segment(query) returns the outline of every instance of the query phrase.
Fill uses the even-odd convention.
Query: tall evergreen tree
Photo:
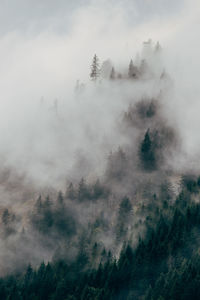
[[[96,54],[95,54],[93,58],[92,64],[91,66],[91,70],[90,77],[92,81],[96,82],[99,76],[100,76],[100,72],[99,59]]]
[[[134,69],[133,62],[133,61],[132,58],[129,64],[128,74],[130,78],[131,76],[132,78],[133,72],[133,67]]]
[[[66,197],[72,200],[74,200],[76,197],[76,193],[73,183],[72,182],[68,185],[66,193]]]
[[[110,75],[110,79],[113,80],[116,78],[116,75],[114,67],[112,67]]]
[[[153,144],[150,136],[149,129],[148,129],[145,134],[145,136],[141,144],[140,149],[140,157],[141,163],[144,168],[144,169],[148,170],[152,170],[156,168],[156,164],[155,153],[153,146]]]
[[[136,66],[134,66],[133,62],[132,58],[129,64],[128,73],[129,78],[133,78],[137,77],[137,75],[138,71]]]

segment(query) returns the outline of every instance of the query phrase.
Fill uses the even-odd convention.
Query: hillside
[[[173,81],[164,69],[162,62],[162,49],[158,42],[155,46],[151,40],[144,43],[141,55],[119,70],[108,60],[100,65],[97,55],[93,57],[89,84],[77,82],[73,97],[77,108],[81,109],[74,114],[76,122],[84,109],[95,113],[96,120],[90,119],[85,123],[84,114],[79,121],[84,133],[88,149],[77,157],[69,169],[58,172],[58,167],[68,161],[70,166],[70,156],[62,162],[66,148],[72,140],[66,138],[69,120],[65,121],[61,106],[57,101],[52,109],[44,112],[46,108],[41,106],[38,113],[38,121],[44,114],[49,127],[47,132],[45,121],[42,127],[54,141],[59,141],[54,146],[57,152],[63,154],[54,161],[47,159],[44,171],[56,170],[51,179],[52,184],[45,180],[36,180],[37,174],[30,178],[28,170],[19,172],[12,164],[8,166],[2,163],[0,179],[0,188],[5,199],[0,209],[1,226],[0,231],[1,252],[0,257],[0,299],[57,299],[62,300],[111,299],[115,300],[146,299],[200,299],[200,274],[199,238],[200,214],[200,173],[186,168],[181,168],[177,163],[183,151],[180,134],[166,108],[169,97],[173,97]],[[110,97],[116,97],[116,108],[115,117],[108,115],[111,111],[104,105]],[[101,118],[107,122],[103,127]],[[42,137],[34,136],[37,141]],[[42,177],[39,170],[38,179]],[[88,96],[93,102],[87,101]]]

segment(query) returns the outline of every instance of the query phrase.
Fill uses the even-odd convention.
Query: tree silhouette
[[[148,129],[142,142],[140,146],[140,157],[141,163],[144,169],[148,170],[152,170],[156,168],[156,164],[155,153],[149,131],[149,129]]]
[[[91,70],[90,77],[92,81],[96,82],[96,81],[98,78],[100,74],[99,59],[96,54],[95,54],[93,58],[92,64],[91,66]]]
[[[116,75],[114,67],[112,67],[110,75],[110,79],[113,80],[115,79]]]

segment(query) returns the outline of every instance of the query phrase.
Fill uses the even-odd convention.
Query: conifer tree
[[[133,77],[133,70],[134,68],[133,61],[132,58],[129,64],[128,75],[129,77]]]
[[[71,182],[68,187],[66,193],[66,197],[72,200],[74,200],[76,197],[76,193],[73,183]]]
[[[129,78],[136,78],[138,74],[138,69],[133,63],[133,61],[132,58],[129,64],[128,73]]]
[[[114,80],[116,76],[114,67],[112,67],[110,75],[110,79],[113,80]]]
[[[143,140],[140,147],[140,159],[143,166],[145,170],[151,170],[155,169],[156,165],[156,162],[155,155],[153,147],[152,142],[150,135],[149,128],[146,132]]]
[[[95,54],[93,58],[92,64],[91,66],[91,70],[90,77],[92,81],[96,82],[96,81],[100,75],[99,59],[96,54]]]

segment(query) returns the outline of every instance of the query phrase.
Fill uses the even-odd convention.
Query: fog
[[[113,7],[113,2],[95,1],[82,3],[76,1],[73,6],[60,0],[56,5],[52,2],[36,3],[21,1],[11,5],[1,2],[3,18],[1,22],[4,29],[1,35],[0,43],[1,47],[0,53],[1,129],[1,153],[6,155],[4,162],[33,177],[54,185],[53,178],[68,172],[74,159],[74,153],[88,151],[94,146],[89,144],[93,142],[96,152],[102,142],[102,138],[109,139],[111,135],[116,137],[111,140],[115,144],[118,138],[114,131],[112,120],[118,116],[123,108],[124,101],[112,90],[113,96],[106,95],[103,100],[94,99],[96,96],[89,83],[90,66],[93,55],[97,53],[102,62],[109,57],[115,66],[123,70],[128,67],[129,62],[141,49],[143,41],[151,38],[155,41],[159,40],[164,50],[163,63],[175,83],[175,95],[168,100],[169,115],[177,119],[188,152],[198,152],[199,139],[198,134],[198,117],[196,105],[198,105],[198,65],[194,57],[198,57],[198,51],[199,47],[194,28],[198,27],[198,19],[199,5],[197,1],[176,2],[176,4],[163,1],[161,6],[157,1],[127,2],[125,7],[119,0]],[[78,79],[87,85],[90,90],[87,97],[79,102],[74,99],[73,90]],[[58,134],[54,126],[59,126],[53,118],[50,111],[57,98],[60,118],[66,122]],[[86,130],[83,130],[82,121],[98,133],[98,139],[88,141]],[[98,117],[98,122],[94,122],[100,104],[102,109],[101,118]],[[44,108],[39,107],[42,96],[43,104]],[[188,43],[194,46],[188,48]],[[107,136],[103,135],[106,130]]]
[[[200,140],[199,131],[199,57],[200,44],[198,39],[200,4],[196,1],[133,1],[75,1],[73,5],[63,0],[56,3],[52,1],[16,1],[0,3],[1,18],[0,43],[0,176],[1,208],[8,207],[22,217],[23,221],[16,220],[16,235],[11,235],[6,242],[2,239],[2,250],[0,260],[11,260],[10,268],[21,250],[17,241],[21,241],[21,232],[23,225],[32,235],[28,239],[26,252],[27,260],[31,257],[34,265],[42,259],[47,260],[55,256],[55,249],[52,245],[58,229],[54,229],[50,238],[46,242],[49,248],[41,244],[41,237],[27,225],[25,217],[40,194],[47,195],[48,191],[55,196],[55,190],[66,190],[66,186],[71,182],[78,184],[83,176],[90,183],[99,178],[105,180],[108,164],[109,153],[118,151],[118,147],[123,147],[131,162],[130,168],[135,175],[129,173],[122,189],[116,182],[110,182],[117,203],[124,194],[136,195],[136,187],[131,185],[134,179],[137,185],[149,180],[149,174],[144,175],[143,170],[138,171],[138,145],[150,125],[150,134],[156,139],[156,125],[162,131],[161,138],[167,136],[169,127],[173,136],[166,143],[167,155],[163,149],[157,159],[162,166],[152,179],[158,182],[159,175],[169,169],[176,174],[184,172],[200,173],[198,164]],[[111,81],[103,75],[96,84],[90,80],[90,71],[92,60],[95,53],[99,56],[101,66],[108,59],[117,72],[122,75],[122,80]],[[146,58],[151,70],[146,79],[133,81],[126,80],[130,59],[136,62]],[[152,102],[159,111],[151,124],[144,120],[144,125],[137,115],[140,108],[137,103],[146,99],[149,106],[152,99],[160,102]],[[92,216],[93,208],[91,204],[87,207],[78,204],[72,214],[75,219],[78,214],[78,224],[86,228],[88,219],[94,221]],[[136,117],[135,132],[122,126],[123,115],[128,109]],[[152,48],[159,41],[162,48],[161,54],[155,57],[145,49],[143,42],[152,39]],[[104,204],[97,204],[95,217],[103,211]],[[108,244],[107,237],[102,234],[101,240]],[[37,244],[33,256],[32,249],[33,242]],[[162,73],[166,75],[165,79],[161,80]],[[6,272],[2,263],[1,272]],[[77,91],[77,80],[79,80],[79,90]],[[111,239],[108,248],[113,247]],[[132,157],[137,157],[133,163]],[[17,245],[13,251],[13,244]],[[112,230],[108,236],[113,234]]]

